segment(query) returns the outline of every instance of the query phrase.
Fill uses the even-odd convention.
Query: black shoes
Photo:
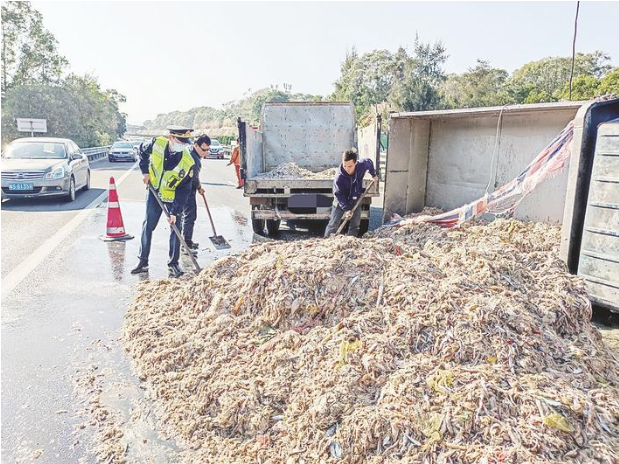
[[[171,277],[177,278],[183,275],[184,273],[181,269],[179,265],[180,264],[174,263],[176,264],[168,264],[168,270]]]
[[[190,240],[185,240],[185,241],[190,249],[195,250],[196,250],[199,248],[199,244]]]
[[[148,261],[146,260],[140,259],[138,264],[131,270],[131,274],[137,274],[141,273],[148,272]]]
[[[244,187],[242,186],[237,186],[236,189],[240,189]]]

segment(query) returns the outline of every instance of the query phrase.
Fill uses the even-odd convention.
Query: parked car
[[[137,161],[138,157],[137,150],[132,142],[124,141],[118,141],[114,142],[109,151],[108,156],[108,162],[123,161],[129,161],[133,162]]]
[[[216,139],[211,139],[211,143],[210,147],[209,152],[206,157],[208,159],[224,159],[225,149],[223,145]]]
[[[71,139],[34,137],[18,139],[12,142],[2,154],[1,167],[1,186],[2,198],[29,198],[51,196],[64,196],[68,202],[76,199],[76,191],[80,189],[88,190],[90,186],[90,170],[88,158]]]

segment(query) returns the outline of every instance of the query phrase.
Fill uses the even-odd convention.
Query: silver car
[[[37,137],[18,139],[12,142],[2,154],[1,166],[1,186],[2,198],[31,198],[49,196],[63,196],[68,201],[75,200],[77,190],[81,189],[88,190],[90,186],[90,170],[88,158],[72,140],[60,138],[48,138]]]
[[[137,149],[135,147],[133,142],[125,141],[115,141],[111,147],[108,153],[108,162],[123,161],[129,161],[133,162],[137,161],[138,156],[137,153]]]
[[[216,139],[211,139],[211,144],[208,152],[205,159],[224,159],[225,149],[223,145]]]

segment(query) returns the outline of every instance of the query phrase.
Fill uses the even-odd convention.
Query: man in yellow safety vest
[[[168,126],[169,137],[154,137],[151,142],[141,144],[139,151],[140,160],[139,164],[145,184],[152,186],[168,210],[170,224],[176,223],[177,217],[181,214],[191,192],[195,162],[189,151],[193,129],[177,126]],[[149,188],[146,204],[146,216],[143,224],[138,263],[131,273],[136,274],[148,271],[148,262],[153,232],[157,225],[163,211]],[[179,265],[180,249],[180,242],[171,227],[170,231],[168,269],[171,276],[179,277],[184,273]]]

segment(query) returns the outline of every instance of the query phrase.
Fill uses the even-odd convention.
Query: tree
[[[549,57],[540,60],[528,63],[514,72],[507,85],[510,95],[516,103],[528,103],[558,101],[562,96],[565,86],[569,84],[572,62],[571,57]],[[600,78],[612,68],[608,64],[609,56],[600,51],[587,54],[579,53],[575,56],[574,69],[574,76],[577,77],[582,75]]]
[[[600,81],[597,91],[597,95],[611,95],[619,96],[619,67],[607,73]]]
[[[423,43],[416,36],[413,56],[409,58],[402,47],[396,55],[396,78],[388,100],[394,107],[406,111],[418,111],[438,109],[444,106],[440,92],[440,88],[446,78],[443,66],[448,56],[445,47],[438,41],[434,45]]]
[[[25,134],[16,131],[15,119],[21,117],[42,118],[47,120],[47,136],[71,138],[82,147],[86,147],[107,145],[123,135],[126,127],[126,117],[118,111],[118,101],[124,100],[123,96],[114,91],[102,91],[94,77],[69,75],[65,85],[20,85],[7,90],[3,101],[2,122],[2,141],[6,143]]]
[[[476,107],[499,106],[509,104],[513,102],[505,87],[507,81],[509,76],[508,72],[502,69],[492,68],[488,61],[478,60],[477,66],[460,75],[453,74],[448,77],[442,88],[442,93],[447,107],[452,108],[471,108]]]
[[[572,85],[572,100],[587,100],[595,98],[596,96],[609,95],[619,95],[619,68],[616,68],[611,71],[601,78],[583,74],[574,79]],[[567,84],[560,95],[562,99],[569,99],[569,84]]]
[[[50,84],[59,82],[64,69],[68,65],[68,61],[57,52],[57,39],[44,27],[41,13],[31,7],[30,2],[10,1],[3,4],[1,8],[2,26],[2,93],[16,85],[36,84]]]
[[[360,56],[354,48],[347,55],[341,66],[341,76],[335,84],[335,90],[331,98],[335,100],[353,101],[358,119],[378,105],[387,102],[395,109],[410,111],[441,108],[442,102],[439,87],[446,77],[442,68],[447,58],[444,47],[439,41],[433,45],[423,43],[416,37],[413,56],[409,56],[406,50],[401,46],[394,55],[387,50],[375,50]]]
[[[271,85],[271,88],[256,92],[253,96],[252,100],[253,100],[251,107],[251,113],[250,118],[253,123],[258,123],[260,119],[260,114],[262,107],[265,102],[283,102],[290,101],[291,94],[285,91],[281,91]]]
[[[581,74],[573,80],[571,99],[576,101],[579,100],[586,100],[594,98],[597,94],[599,84],[601,80],[591,75]],[[559,96],[562,99],[567,100],[570,98],[569,85],[567,83]]]
[[[335,83],[335,90],[331,97],[332,100],[341,101],[350,101],[354,104],[357,115],[361,116],[371,109],[374,105],[387,101],[395,80],[396,57],[387,50],[375,50],[359,57],[354,47],[351,52],[347,52],[346,57],[341,66],[341,76]]]

